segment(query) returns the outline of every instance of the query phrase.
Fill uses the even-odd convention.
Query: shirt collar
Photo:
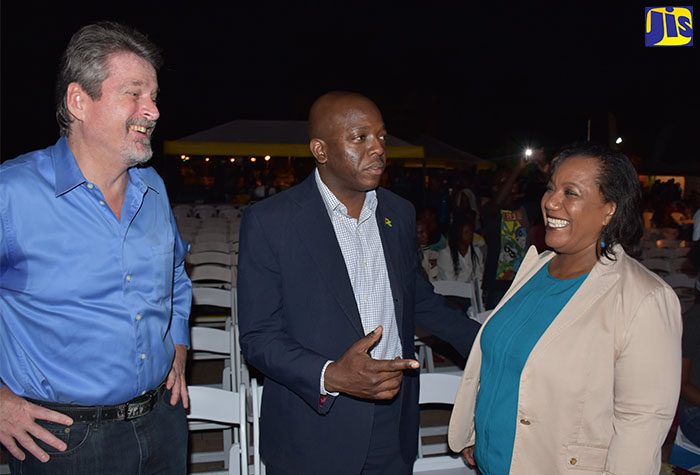
[[[53,149],[52,160],[55,176],[55,196],[57,197],[62,195],[73,189],[79,185],[86,182],[86,180],[82,173],[68,144],[67,137],[63,136],[58,141]]]
[[[323,200],[324,204],[331,220],[336,210],[347,216],[347,207],[341,202],[337,198],[329,188],[322,182],[318,168],[315,168],[315,180]],[[363,212],[366,208],[373,213],[375,212],[377,204],[376,190],[372,190],[365,193],[365,200],[363,204]]]
[[[55,176],[55,196],[58,197],[68,192],[87,181],[79,167],[72,151],[67,141],[67,137],[64,136],[59,139],[54,148],[52,155],[52,159]],[[133,167],[128,170],[130,183],[134,185],[144,194],[147,187],[158,192],[158,184],[155,180],[155,173],[145,173],[143,168]]]

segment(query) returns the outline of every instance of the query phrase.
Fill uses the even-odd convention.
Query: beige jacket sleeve
[[[680,392],[682,323],[679,301],[669,287],[658,287],[640,302],[635,313],[626,321],[626,327],[616,342],[616,354],[614,392],[614,435],[610,443],[605,474],[613,475],[640,474],[657,475],[659,471],[659,452],[674,416]]]

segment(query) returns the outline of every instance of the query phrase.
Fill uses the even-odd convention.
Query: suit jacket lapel
[[[583,317],[590,317],[588,310],[597,300],[601,298],[619,277],[616,267],[615,262],[603,258],[602,262],[597,262],[588,276],[547,329],[534,347],[527,361],[531,361],[547,348],[550,342],[555,339],[567,328]]]
[[[335,232],[322,198],[315,182],[313,172],[300,187],[300,195],[297,201],[300,206],[297,214],[293,219],[294,225],[302,241],[307,246],[308,252],[315,264],[323,281],[327,283],[329,290],[334,296],[344,313],[360,336],[364,336],[364,331],[342,252],[336,238]]]
[[[382,244],[389,279],[395,307],[395,313],[400,337],[403,342],[403,336],[402,331],[404,298],[401,289],[401,279],[398,270],[399,254],[401,247],[399,240],[399,230],[398,221],[395,225],[392,221],[399,218],[398,214],[382,200],[383,190],[378,189],[377,194],[378,202],[376,212],[376,217]]]

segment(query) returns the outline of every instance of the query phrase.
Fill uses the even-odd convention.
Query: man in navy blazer
[[[378,186],[385,164],[386,131],[378,107],[367,98],[354,93],[332,92],[318,98],[309,112],[310,145],[318,169],[299,185],[247,208],[241,226],[238,283],[240,341],[245,359],[265,375],[261,420],[261,452],[269,474],[410,474],[417,450],[419,377],[414,356],[415,323],[448,342],[464,356],[469,352],[479,325],[445,304],[422,275],[417,250],[414,208],[409,202]]]

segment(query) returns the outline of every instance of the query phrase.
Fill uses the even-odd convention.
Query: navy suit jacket
[[[266,463],[292,473],[359,473],[366,458],[373,420],[374,403],[343,395],[321,402],[319,388],[321,370],[326,361],[338,359],[351,345],[365,335],[342,253],[313,173],[301,184],[249,207],[244,214],[240,234],[240,251],[238,265],[238,304],[241,347],[246,360],[265,375],[261,417],[261,454]],[[459,311],[449,308],[420,272],[415,229],[415,211],[411,203],[380,187],[376,212],[395,308],[404,358],[414,358],[415,323],[448,342],[464,355],[468,353],[479,326]],[[398,398],[402,406],[399,430],[403,458],[412,462],[417,451],[419,377],[416,372],[406,372]]]

